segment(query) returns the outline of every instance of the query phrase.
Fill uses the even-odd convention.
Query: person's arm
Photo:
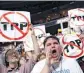
[[[34,64],[33,59],[31,57],[25,64],[20,67],[19,72],[20,73],[30,73],[33,68]]]
[[[47,63],[45,63],[45,65],[41,72],[39,73],[51,73],[50,65]]]
[[[38,54],[39,56],[40,50],[39,45],[37,41],[37,38],[36,38],[33,26],[32,24],[30,27],[32,40],[33,41],[34,53],[34,57],[36,61]]]
[[[40,61],[36,63],[34,67],[31,72],[32,73],[50,73],[50,66],[51,68],[50,64],[51,66],[50,59],[51,61],[51,56],[49,52],[47,52],[46,55],[46,59]],[[49,50],[50,50],[50,49],[49,48]]]
[[[41,72],[39,73],[51,73],[51,67],[52,61],[51,54],[51,50],[49,48],[46,53],[46,61],[44,66]]]
[[[30,52],[26,52],[26,59],[27,59],[25,63],[22,65],[21,66],[19,69],[19,73],[30,73],[33,68],[33,67],[35,63],[35,61],[33,59],[32,53]]]
[[[34,58],[31,50],[30,51],[26,51],[26,59],[28,59],[28,61],[22,66],[21,67],[19,71],[19,72],[24,73],[30,73],[34,65],[37,58],[37,55],[38,57],[40,50],[39,52],[39,48],[36,37],[35,36],[34,30],[31,24],[30,28],[32,40],[33,41],[34,51],[35,56]],[[27,44],[26,43],[26,45],[27,45]]]

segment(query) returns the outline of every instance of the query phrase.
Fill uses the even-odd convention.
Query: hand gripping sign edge
[[[14,26],[22,35],[22,36],[16,38],[12,38],[5,35],[1,30],[0,28],[0,34],[5,38],[9,40],[19,40],[26,36],[28,33],[30,24],[29,21],[26,16],[25,16],[21,13],[18,12],[16,13],[22,16],[26,19],[27,23],[27,29],[25,33],[21,30],[19,29],[21,28],[19,28],[9,20],[6,16],[6,15],[10,14],[14,14],[16,12],[8,12],[4,14],[3,14],[0,19],[0,21],[3,17],[4,18],[9,22],[9,24]]]
[[[63,49],[64,56],[71,58],[76,58],[82,55],[83,53],[83,45],[81,49],[79,46],[78,46],[69,42],[65,42],[64,39],[64,35],[62,39],[63,44],[72,45],[76,47],[79,47],[77,48],[81,50],[81,51],[78,55],[70,56],[65,53]]]

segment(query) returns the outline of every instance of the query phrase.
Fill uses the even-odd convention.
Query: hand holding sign
[[[35,35],[33,24],[31,24],[29,28],[31,32],[31,35]]]

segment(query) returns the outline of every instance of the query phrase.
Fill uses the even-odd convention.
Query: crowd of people
[[[63,57],[63,53],[62,48],[63,48],[60,43],[59,38],[58,38],[54,35],[47,36],[44,41],[43,43],[44,47],[44,49],[43,50],[39,48],[39,46],[37,42],[37,40],[35,36],[34,29],[33,31],[33,26],[30,26],[31,34],[31,35],[33,42],[34,50],[27,51],[26,52],[23,44],[23,47],[19,47],[23,50],[18,52],[15,45],[13,44],[7,45],[9,46],[4,47],[4,50],[1,52],[0,57],[0,73],[83,73],[83,71],[79,64],[78,63],[76,59],[71,59],[73,58],[66,59]],[[84,42],[84,35],[82,34],[79,36],[82,41]],[[24,45],[24,42],[23,43]]]

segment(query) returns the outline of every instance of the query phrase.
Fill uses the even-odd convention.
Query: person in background
[[[11,43],[7,45],[3,44],[5,45],[1,47],[2,50],[0,54],[0,64],[5,65],[6,65],[5,62],[5,54],[7,51],[8,50],[16,47]]]
[[[16,52],[14,48],[10,49],[9,48],[5,54],[5,58],[6,66],[4,65],[0,65],[1,70],[0,73],[14,73],[18,71],[18,65],[19,55],[17,51]]]
[[[46,55],[46,59],[43,60],[36,63],[32,71],[30,72],[33,73],[83,73],[83,72],[80,67],[76,60],[71,58],[67,59],[63,58],[62,55],[62,48],[59,42],[59,39],[55,36],[50,36],[46,37],[46,39],[44,41],[44,46]]]
[[[25,50],[26,54],[27,55],[29,55],[26,57],[33,57],[34,61],[37,61],[37,57],[40,53],[40,49],[38,44],[37,39],[35,35],[34,28],[32,24],[30,26],[31,35],[33,43],[33,49],[27,50]],[[26,38],[26,43],[24,43],[25,48],[24,46],[25,49],[29,49],[30,44],[29,46],[28,42],[29,43]]]
[[[19,73],[30,73],[33,68],[36,62],[37,62],[37,57],[40,54],[40,49],[39,49],[39,46],[37,42],[37,41],[32,23],[31,26],[30,25],[31,37],[32,37],[32,40],[34,45],[33,46],[34,47],[34,50],[26,51],[26,50],[24,50],[25,51],[25,56],[26,56],[26,63],[22,65],[22,66],[20,67],[20,72]],[[27,43],[26,44],[24,43],[27,46]],[[26,41],[28,41],[26,40]],[[25,49],[25,47],[24,48]],[[23,70],[23,69],[25,69]],[[24,71],[24,72],[23,72]]]
[[[17,73],[15,72],[20,73],[30,73],[31,69],[32,71],[33,65],[33,60],[32,59],[34,58],[30,57],[28,61],[22,62],[23,60],[22,61],[18,59],[20,59],[20,57],[18,53],[15,49],[9,49],[5,54],[6,66],[2,65],[0,65],[1,69],[0,67],[1,70],[0,73]],[[21,65],[19,68],[19,61]]]
[[[17,52],[17,50],[15,50],[15,48],[8,49],[5,54],[5,58],[7,62],[7,66],[1,65],[0,66],[0,73],[30,73],[34,65],[37,60],[37,56],[39,55],[39,48],[36,37],[35,36],[34,31],[32,27],[33,26],[30,26],[31,34],[32,39],[34,44],[34,51],[26,51],[26,58],[27,58],[26,62],[19,67],[19,63],[18,65],[19,61],[20,63],[22,62],[18,60],[20,59],[20,57]]]
[[[42,60],[46,58],[46,54],[44,53],[42,53],[38,55],[38,61]]]

